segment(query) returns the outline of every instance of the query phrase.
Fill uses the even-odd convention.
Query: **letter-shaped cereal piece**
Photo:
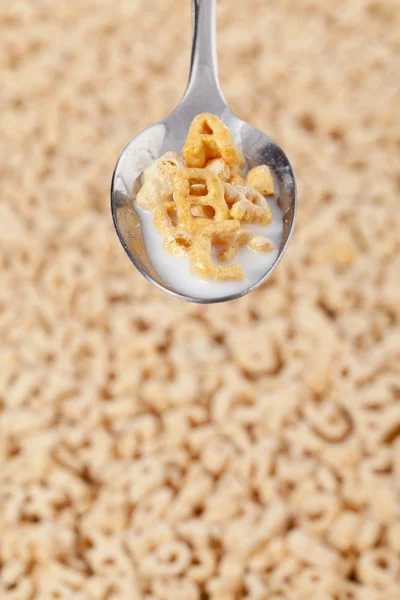
[[[206,169],[184,168],[176,172],[174,176],[174,197],[181,226],[191,233],[195,233],[210,222],[210,218],[194,217],[191,211],[193,206],[198,206],[211,207],[215,212],[213,219],[217,221],[229,219],[229,210],[224,197],[223,185],[220,179],[213,172]],[[198,189],[194,195],[190,188],[202,184],[206,186],[206,195],[197,195]]]
[[[176,206],[173,201],[169,201],[159,205],[154,211],[153,222],[158,231],[165,236],[172,233],[176,232]]]
[[[224,183],[225,193],[225,198],[228,205],[232,205],[230,212],[232,218],[237,219],[243,222],[251,222],[258,223],[264,226],[268,225],[272,219],[272,213],[267,201],[259,192],[247,186],[234,186]]]
[[[254,234],[247,243],[248,247],[254,251],[259,253],[263,253],[272,251],[275,249],[275,245],[268,238],[258,235]]]
[[[222,240],[227,246],[220,252],[218,256],[218,260],[223,263],[229,262],[234,259],[237,255],[241,247],[250,241],[254,234],[251,230],[242,228],[239,230],[234,232],[231,236],[232,237]]]
[[[241,191],[239,186],[235,186],[225,181],[223,185],[224,189],[224,195],[226,203],[227,203],[228,207],[232,207],[232,205],[240,200],[245,199],[245,197]]]
[[[235,146],[233,140],[232,136],[229,130],[218,117],[209,113],[203,113],[196,116],[192,121],[186,141],[183,147],[182,152],[188,166],[197,168],[204,167],[207,161],[214,158],[222,157],[226,163],[230,166],[243,163],[243,158]]]
[[[239,221],[225,221],[214,222],[206,226],[198,233],[194,237],[190,254],[191,266],[192,272],[206,279],[225,280],[241,280],[245,277],[242,268],[239,264],[227,266],[218,265],[213,262],[212,255],[212,245],[214,240],[223,240],[230,237],[234,233],[240,230],[240,225]]]
[[[242,171],[239,165],[233,165],[230,169],[230,176],[228,180],[227,180],[230,184],[235,185],[243,185],[245,184],[245,180],[242,174]]]
[[[221,158],[216,158],[211,160],[206,163],[205,168],[206,168],[212,171],[223,181],[228,181],[231,175],[231,170],[228,164]]]
[[[173,174],[180,168],[185,166],[184,160],[176,152],[167,152],[147,168],[143,174],[143,185],[136,195],[136,202],[142,208],[150,211],[163,202],[170,200],[172,197],[174,187],[173,184]]]
[[[207,206],[197,205],[193,205],[191,209],[191,214],[195,217],[202,217],[210,219],[213,219],[214,213],[214,211],[211,207]]]
[[[192,238],[189,234],[185,232],[177,232],[173,234],[168,234],[165,238],[163,245],[163,248],[170,253],[178,257],[186,258],[189,256],[192,242]]]
[[[164,249],[175,256],[182,257],[188,257],[191,245],[192,237],[187,233],[179,231],[176,226],[175,223],[177,219],[176,212],[176,206],[174,202],[170,201],[159,205],[155,210],[153,220],[155,226],[165,237],[163,245]]]
[[[231,240],[226,240],[227,246],[220,253],[218,256],[219,262],[229,262],[235,258],[241,247],[246,244],[249,248],[258,253],[263,252],[261,253],[272,251],[275,247],[273,243],[267,238],[256,234],[252,231],[248,229],[241,228],[234,236]]]
[[[255,167],[249,171],[246,180],[246,185],[252,187],[264,196],[271,195],[275,195],[275,185],[273,177],[269,166],[265,165],[260,165]]]

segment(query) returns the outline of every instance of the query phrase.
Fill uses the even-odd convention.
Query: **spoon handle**
[[[193,33],[191,65],[188,85],[183,100],[204,107],[200,110],[216,111],[222,107],[227,106],[219,85],[216,46],[216,6],[217,0],[192,0],[192,11]]]

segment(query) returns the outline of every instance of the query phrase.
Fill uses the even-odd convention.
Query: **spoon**
[[[234,115],[227,105],[221,91],[218,79],[216,49],[216,0],[192,0],[193,16],[193,37],[190,73],[188,85],[180,104],[168,117],[143,131],[132,140],[121,153],[114,171],[111,187],[111,205],[113,220],[120,242],[134,265],[147,280],[163,291],[183,300],[200,303],[214,303],[236,299],[254,290],[267,280],[280,262],[291,238],[296,215],[297,197],[295,177],[289,161],[283,151],[271,138]],[[280,192],[278,205],[283,214],[283,235],[277,258],[258,282],[239,292],[222,297],[206,298],[191,297],[180,293],[164,281],[153,267],[146,252],[140,221],[133,202],[140,185],[140,177],[146,167],[168,151],[181,152],[192,120],[198,113],[209,112],[219,117],[231,131],[234,140],[250,168],[260,164],[269,164],[278,181]]]

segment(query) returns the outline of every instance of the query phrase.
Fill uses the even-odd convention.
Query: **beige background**
[[[137,132],[172,111],[183,93],[188,71],[191,32],[189,0],[98,0],[3,0],[0,4],[0,592],[0,600],[266,600],[398,600],[400,596],[400,424],[399,275],[400,105],[399,101],[400,13],[398,0],[255,0],[218,2],[218,35],[221,84],[230,106],[241,117],[270,134],[288,153],[299,180],[300,212],[292,244],[276,275],[260,290],[239,301],[217,306],[187,305],[161,294],[133,270],[113,231],[109,208],[109,180],[120,150]]]

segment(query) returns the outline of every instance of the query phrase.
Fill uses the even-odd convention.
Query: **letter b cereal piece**
[[[182,227],[191,233],[195,233],[203,227],[211,222],[210,218],[195,217],[192,212],[192,206],[198,206],[211,207],[215,212],[213,219],[217,221],[229,219],[229,210],[224,197],[224,192],[223,185],[219,177],[211,171],[206,169],[185,168],[177,171],[174,177],[174,198],[176,205],[179,220]],[[198,195],[198,188],[194,194],[191,188],[192,186],[197,188],[203,184],[205,195]]]

